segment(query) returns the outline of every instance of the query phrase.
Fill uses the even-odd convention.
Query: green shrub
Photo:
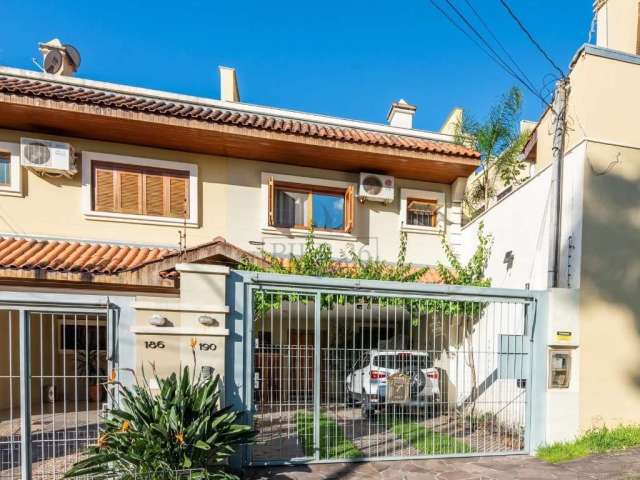
[[[91,478],[115,478],[126,480],[137,478],[160,480],[176,478],[176,471],[193,470],[192,479],[237,479],[226,470],[225,462],[238,445],[249,443],[255,434],[250,427],[238,423],[238,414],[229,407],[220,408],[221,393],[219,377],[207,380],[190,375],[189,366],[180,373],[161,380],[154,374],[160,390],[153,394],[147,381],[137,382],[131,389],[115,381],[119,396],[118,408],[111,410],[106,418],[97,445],[90,448],[86,458],[76,463],[66,474],[66,478],[84,476]]]

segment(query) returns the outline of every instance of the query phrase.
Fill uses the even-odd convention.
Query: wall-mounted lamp
[[[198,322],[203,325],[205,326],[209,326],[213,325],[217,323],[215,319],[212,317],[208,315],[202,315],[198,317]]]
[[[163,316],[158,314],[154,314],[148,320],[151,325],[156,326],[163,326],[167,325],[168,321],[168,319],[167,318]]]

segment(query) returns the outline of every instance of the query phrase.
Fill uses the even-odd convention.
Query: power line
[[[526,79],[530,86],[534,87],[534,84],[531,80],[519,65],[517,61],[512,57],[506,48],[499,39],[479,12],[475,8],[470,0],[464,0],[467,5],[474,14],[478,19],[497,44],[521,75],[525,79]]]
[[[540,44],[539,44],[517,16],[505,0],[499,0],[500,2],[509,14],[522,30],[533,44],[542,54],[549,62],[560,74],[562,79],[565,77],[565,73],[553,60]]]
[[[481,50],[506,72],[518,81],[535,96],[543,102],[547,107],[552,107],[537,91],[517,74],[500,56],[493,48],[466,18],[449,0],[445,0],[452,8],[460,18],[461,18],[486,46],[486,48],[482,45],[442,7],[434,0],[430,0],[433,6],[454,26],[459,30],[477,46]]]

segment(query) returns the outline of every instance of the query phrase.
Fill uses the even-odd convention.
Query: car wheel
[[[361,408],[361,414],[364,419],[371,419],[375,414],[375,407],[372,406],[369,400],[369,398],[364,389],[362,393]]]

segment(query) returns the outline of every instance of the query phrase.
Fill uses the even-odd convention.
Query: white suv
[[[346,376],[346,388],[347,400],[353,404],[358,403],[362,405],[363,416],[369,416],[388,405],[386,395],[388,377],[395,373],[400,372],[407,374],[410,379],[410,399],[398,405],[419,410],[424,408],[432,415],[436,410],[440,398],[439,378],[439,370],[433,367],[433,362],[428,354],[424,352],[389,350],[371,350],[363,353],[362,357],[356,362],[351,372]]]

